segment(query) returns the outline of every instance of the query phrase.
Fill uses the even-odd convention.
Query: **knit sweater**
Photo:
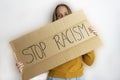
[[[94,56],[94,51],[93,51],[86,53],[86,54],[72,60],[59,66],[55,68],[50,70],[48,76],[50,76],[60,78],[70,78],[79,77],[83,75],[83,68],[84,70],[83,66],[83,62],[87,64],[88,66],[92,65],[93,61],[94,63],[95,54]]]

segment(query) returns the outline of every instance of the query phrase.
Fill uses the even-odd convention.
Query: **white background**
[[[51,22],[52,14],[54,9],[57,4],[61,3],[65,3],[69,5],[73,11],[73,12],[82,9],[84,10],[88,18],[93,25],[94,25],[104,44],[104,45],[95,51],[96,53],[96,57],[95,62],[93,66],[89,67],[85,65],[85,75],[86,80],[120,80],[120,41],[120,14],[120,0],[0,0],[0,80],[21,80],[21,76],[15,64],[16,64],[15,58],[14,58],[12,50],[9,44],[9,41],[14,39],[17,37],[27,33],[30,31],[37,29],[42,26]],[[47,76],[47,73],[45,73],[31,79],[32,80],[45,80]]]

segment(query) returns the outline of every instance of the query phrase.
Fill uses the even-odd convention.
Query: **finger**
[[[88,28],[91,33],[94,31],[92,28]]]
[[[21,63],[17,63],[16,66],[18,66],[18,67],[25,64]]]
[[[98,34],[95,32],[92,33],[97,36]]]
[[[24,64],[21,62],[17,62],[17,64]]]
[[[24,67],[24,65],[19,65],[21,66],[17,66],[19,67],[17,68]]]
[[[92,33],[93,32],[97,30],[91,29]]]
[[[23,66],[24,65],[20,64],[16,66],[18,67],[18,68]]]
[[[19,71],[22,72],[23,70],[23,66],[21,67],[19,67]]]
[[[20,62],[17,62],[16,65],[16,66],[23,63]]]
[[[90,32],[97,36],[97,34],[96,30],[95,30],[91,27],[89,28],[88,28]]]
[[[91,29],[91,32],[97,33],[96,30]]]
[[[22,69],[19,69],[19,72],[22,73]]]
[[[93,33],[98,33],[95,31],[93,31]]]

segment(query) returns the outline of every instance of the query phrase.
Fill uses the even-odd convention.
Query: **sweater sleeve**
[[[95,54],[94,51],[89,52],[87,54],[83,55],[82,54],[82,59],[84,63],[85,63],[89,66],[91,66],[93,63],[95,58]]]

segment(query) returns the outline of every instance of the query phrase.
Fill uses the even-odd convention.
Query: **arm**
[[[94,51],[90,51],[92,52],[88,52],[87,54],[83,55],[82,56],[83,61],[89,66],[91,66],[93,63],[95,58],[95,54]]]

